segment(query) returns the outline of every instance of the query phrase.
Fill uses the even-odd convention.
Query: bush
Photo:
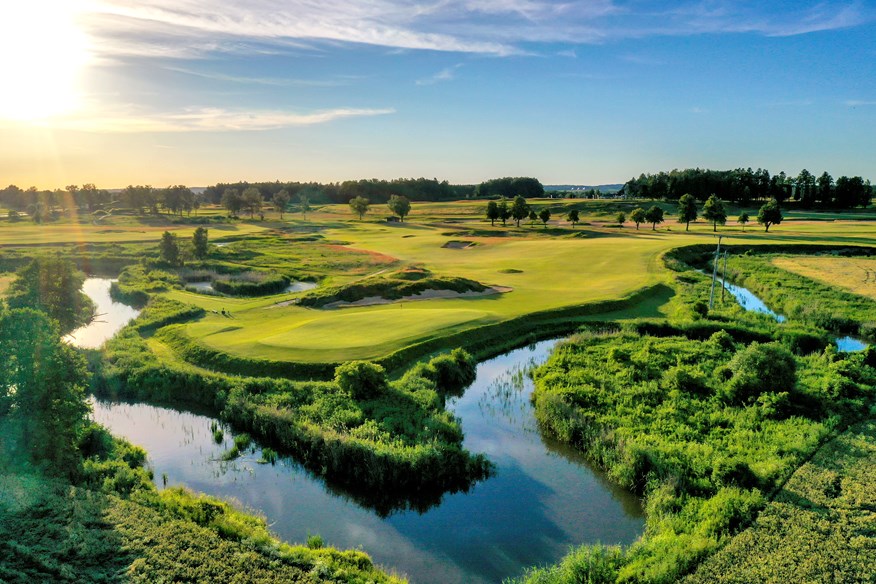
[[[379,365],[365,361],[353,361],[338,366],[335,370],[334,381],[342,390],[346,391],[355,399],[371,399],[385,392],[388,386],[384,368]]]
[[[792,354],[782,346],[774,343],[764,344],[755,342],[747,347],[737,352],[728,365],[733,375],[724,387],[724,396],[729,402],[741,404],[749,403],[765,392],[793,391],[796,381],[796,364]]]

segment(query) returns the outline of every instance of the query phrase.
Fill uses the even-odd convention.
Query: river
[[[495,475],[464,492],[445,495],[440,503],[423,512],[401,511],[383,517],[287,458],[280,458],[275,465],[260,464],[261,450],[258,444],[235,461],[222,461],[222,455],[232,446],[234,432],[225,424],[221,444],[215,443],[211,426],[218,422],[203,412],[188,412],[149,405],[93,401],[93,417],[117,435],[145,448],[158,487],[184,485],[196,491],[230,500],[240,507],[264,516],[277,536],[291,542],[304,542],[309,534],[320,534],[327,543],[342,549],[362,548],[382,567],[409,577],[414,584],[496,582],[522,573],[529,566],[553,563],[564,557],[572,546],[585,543],[630,544],[641,534],[645,522],[639,499],[612,484],[574,451],[539,434],[530,401],[533,385],[525,371],[528,366],[544,361],[557,341],[546,341],[479,363],[476,380],[461,397],[450,400],[447,407],[461,420],[467,450],[485,453],[496,466]],[[113,325],[102,329],[104,337],[76,333],[73,342],[98,346],[130,320],[132,314],[110,309],[95,290],[109,290],[109,279],[97,286],[92,277],[85,289]]]

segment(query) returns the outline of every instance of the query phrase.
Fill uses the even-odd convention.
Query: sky
[[[761,167],[796,175],[801,169],[876,179],[876,3],[857,1],[799,1],[466,0],[4,0],[0,8],[0,81],[0,183],[51,188],[90,182],[107,189],[134,184],[202,186],[235,180],[334,181],[362,178],[424,177],[469,184],[500,176],[535,176],[546,184],[600,184],[622,182],[641,173],[692,167],[718,168]]]

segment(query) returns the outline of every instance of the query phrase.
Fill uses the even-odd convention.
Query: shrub
[[[792,355],[787,349],[775,343],[765,344],[755,342],[747,347],[737,352],[728,365],[733,375],[724,387],[724,397],[729,401],[735,403],[749,403],[763,393],[793,390],[796,382],[796,364]]]
[[[379,365],[365,361],[353,361],[338,366],[335,370],[334,381],[341,389],[350,393],[354,399],[369,399],[377,396],[386,391],[388,385],[384,368]]]

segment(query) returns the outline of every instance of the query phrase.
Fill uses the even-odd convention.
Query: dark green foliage
[[[783,217],[778,203],[775,199],[771,199],[760,208],[757,217],[757,222],[765,226],[765,231],[768,232],[771,225],[782,223]]]
[[[551,216],[551,212],[549,208],[545,207],[539,211],[539,218],[543,223],[546,229],[546,223],[550,220]]]
[[[202,260],[206,258],[208,254],[208,229],[199,226],[195,231],[192,238],[193,254],[196,259]]]
[[[167,291],[181,285],[182,281],[178,275],[158,269],[148,268],[144,264],[129,265],[121,271],[117,281],[112,283],[110,292],[113,299],[137,307],[142,307],[147,303],[150,297],[150,293]]]
[[[496,201],[489,201],[487,204],[485,213],[487,218],[491,221],[491,225],[494,225],[496,220],[500,218],[499,209],[498,205]]]
[[[340,389],[347,392],[356,400],[369,399],[376,397],[385,392],[388,386],[384,369],[379,365],[364,361],[355,361],[340,365],[335,370],[334,380]]]
[[[17,277],[10,287],[7,300],[9,308],[32,308],[46,313],[59,324],[62,333],[69,332],[85,323],[91,316],[94,308],[91,300],[80,291],[85,278],[76,268],[72,261],[57,256],[53,257],[45,256],[35,258],[28,264],[17,272]]]
[[[654,205],[647,210],[644,217],[645,221],[652,224],[652,230],[656,230],[656,224],[664,222],[664,212],[662,208],[658,206]]]
[[[17,309],[0,313],[0,386],[0,421],[5,417],[11,421],[18,436],[21,452],[37,463],[47,463],[52,472],[64,475],[75,475],[79,467],[78,444],[80,432],[85,425],[84,416],[89,411],[84,392],[88,379],[84,359],[69,346],[61,341],[56,327],[45,314],[31,309]]]
[[[411,207],[410,201],[405,196],[391,195],[387,205],[388,207],[394,214],[399,216],[402,222],[404,222],[404,218],[409,214]]]
[[[530,212],[530,208],[523,195],[515,197],[510,210],[511,216],[515,221],[518,228],[520,225],[520,221],[528,217]]]
[[[261,271],[263,272],[248,272],[215,278],[212,283],[213,288],[218,292],[234,296],[260,296],[280,293],[288,287],[290,280],[286,275]]]
[[[167,231],[162,234],[162,238],[159,245],[160,256],[163,261],[173,266],[179,265],[180,259],[180,249],[175,235]]]
[[[713,231],[717,231],[717,224],[723,225],[726,223],[727,213],[723,203],[720,198],[713,194],[708,199],[705,203],[703,209],[703,218],[713,223]]]
[[[679,198],[678,207],[678,223],[686,223],[686,230],[689,230],[689,223],[696,220],[698,214],[696,200],[691,194],[685,194]]]
[[[362,220],[363,216],[368,212],[370,205],[369,199],[361,196],[357,196],[349,200],[349,205],[351,209],[354,213],[358,215],[359,220]]]
[[[626,325],[639,333],[585,333],[580,339],[558,346],[549,361],[534,372],[536,416],[544,430],[582,450],[617,482],[646,495],[648,524],[644,538],[619,555],[602,582],[675,582],[749,524],[766,503],[763,493],[774,489],[843,422],[868,413],[876,390],[876,370],[866,364],[867,354],[838,355],[831,345],[824,352],[795,357],[779,343],[741,345],[739,339],[748,336],[781,336],[782,332],[748,331],[741,327],[709,333],[705,325],[716,326],[721,323],[662,324],[643,321]],[[574,552],[560,566],[530,573],[527,582],[568,582],[573,569],[584,570],[590,561],[587,550]],[[639,336],[641,329],[669,334],[679,330],[706,340],[699,341],[688,338]],[[734,402],[725,402],[730,387]]]
[[[466,351],[460,348],[456,348],[449,353],[442,354],[432,359],[427,363],[421,363],[410,370],[405,376],[417,376],[425,378],[433,382],[438,391],[446,395],[461,395],[462,391],[475,380],[477,363],[473,357]]]
[[[525,198],[539,198],[544,196],[544,188],[538,180],[534,178],[524,177],[506,177],[489,180],[481,183],[475,188],[474,196],[478,198],[484,198],[497,197],[510,198],[518,196]]]
[[[632,211],[630,215],[630,219],[636,224],[636,229],[638,230],[641,223],[645,222],[647,218],[647,213],[642,207],[638,207]]]
[[[725,399],[738,404],[749,403],[765,392],[793,392],[796,381],[796,365],[793,357],[788,350],[777,344],[760,344],[755,342],[744,349],[736,353],[728,365],[733,377],[724,386],[722,394]]]

